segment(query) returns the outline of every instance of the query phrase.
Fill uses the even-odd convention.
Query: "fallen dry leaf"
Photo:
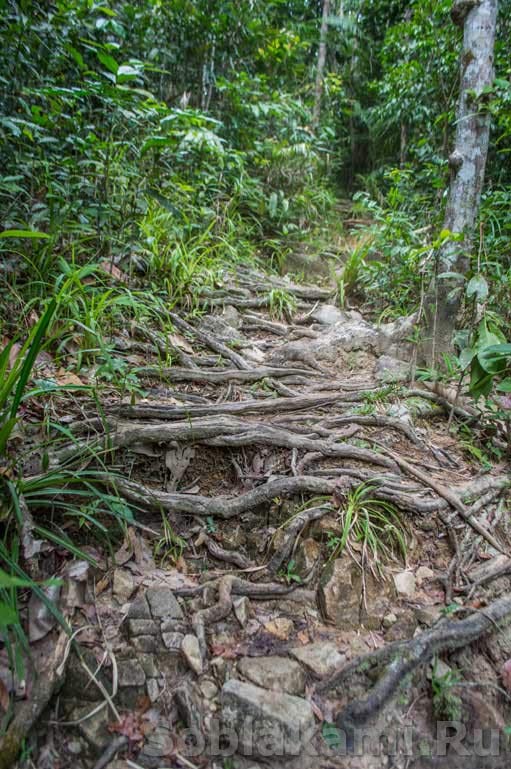
[[[140,714],[132,712],[128,712],[123,714],[122,714],[120,722],[114,722],[108,726],[109,731],[120,734],[126,737],[130,743],[143,742],[144,736],[141,726],[141,719]]]
[[[503,684],[507,691],[511,693],[511,659],[508,659],[504,664],[501,669],[501,675]]]
[[[227,646],[223,644],[210,644],[210,650],[213,657],[221,657],[225,659],[230,659],[232,660],[237,658],[238,654],[234,646]]]
[[[264,630],[281,640],[287,640],[294,629],[294,624],[289,618],[278,618],[267,622],[264,626]]]
[[[129,276],[108,260],[102,260],[99,264],[100,268],[105,272],[109,274],[113,279],[123,283],[129,283]]]
[[[56,624],[57,620],[46,605],[35,593],[31,593],[28,609],[29,619],[28,625],[30,642],[35,642],[45,637]],[[60,585],[49,585],[43,589],[48,601],[59,606]]]
[[[194,349],[187,341],[184,337],[179,334],[175,333],[169,333],[167,337],[170,344],[181,349],[190,354],[194,354]]]
[[[0,708],[5,712],[7,712],[9,707],[9,694],[7,688],[0,678]]]
[[[80,386],[84,386],[84,382],[74,373],[61,368],[56,371],[55,378],[58,384],[62,386],[73,385]]]

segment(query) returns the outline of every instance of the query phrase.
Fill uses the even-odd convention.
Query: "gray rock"
[[[303,646],[292,649],[290,653],[300,662],[313,672],[319,676],[325,676],[340,668],[346,662],[346,657],[338,652],[337,648],[333,642],[325,641],[323,642],[316,642]]]
[[[398,359],[388,355],[383,355],[377,359],[374,371],[376,380],[383,382],[399,382],[406,381],[410,378],[411,367],[410,363]]]
[[[159,673],[158,667],[156,663],[156,657],[151,654],[145,654],[143,653],[138,655],[138,659],[142,667],[147,678],[154,678],[158,677]]]
[[[97,686],[91,682],[90,675],[87,674],[76,654],[70,653],[66,671],[66,676],[62,693],[63,697],[72,701],[76,701],[77,697],[77,692],[79,692],[81,702],[96,702],[104,698]],[[90,650],[84,649],[82,653],[83,658],[89,670],[96,670],[97,666],[97,660],[94,654]],[[107,690],[111,691],[112,684],[106,674],[106,668],[104,667],[96,672],[96,677]],[[89,706],[89,712],[94,708]]]
[[[326,566],[323,572],[318,589],[318,598],[320,607],[326,619],[345,629],[357,629],[360,623],[360,598],[362,594],[360,574],[356,570],[356,566],[348,556],[334,560]]]
[[[360,318],[341,323],[337,323],[330,327],[329,331],[310,344],[311,348],[318,360],[335,363],[341,352],[347,352],[355,350],[378,350],[380,334],[376,327]]]
[[[347,315],[337,307],[329,304],[322,304],[312,313],[311,318],[315,321],[323,325],[332,325],[341,322],[346,322],[347,318]]]
[[[237,680],[232,679],[223,685],[221,696],[222,710],[222,719],[225,727],[232,730],[238,739],[238,752],[248,755],[267,755],[272,752],[276,755],[297,755],[310,740],[314,729],[314,718],[312,708],[306,700],[286,694],[276,696],[274,692]]]
[[[416,583],[414,574],[409,571],[404,571],[394,575],[394,582],[397,593],[400,597],[410,599],[414,596],[416,588]]]
[[[398,621],[398,617],[392,612],[388,614],[383,618],[383,623],[382,623],[384,628],[387,629],[391,627]]]
[[[146,654],[155,654],[158,650],[158,640],[155,636],[151,635],[152,636],[136,636],[131,639],[131,644],[134,650],[141,653]]]
[[[442,617],[441,606],[424,606],[420,607],[416,607],[414,610],[415,616],[418,622],[429,627],[433,626],[438,620]]]
[[[262,364],[265,360],[265,353],[258,347],[253,345],[243,350],[243,357],[251,361],[256,364]]]
[[[238,310],[232,305],[225,305],[223,308],[221,317],[224,322],[230,326],[236,329],[240,328],[242,324],[242,319],[240,314]]]
[[[196,683],[188,680],[176,686],[173,693],[178,712],[187,727],[195,731],[199,734],[204,734],[204,729],[202,702],[202,695],[200,690]]]
[[[207,315],[203,317],[198,329],[204,332],[212,335],[219,340],[224,343],[239,341],[242,336],[236,327],[225,318],[218,315]]]
[[[133,658],[134,659],[122,659],[118,660],[118,677],[119,687],[137,687],[144,686],[146,679],[146,675],[142,666],[137,659]]]
[[[218,687],[214,681],[210,679],[204,679],[200,684],[200,689],[205,698],[209,700],[214,699],[218,693]]]
[[[188,631],[188,627],[185,621],[177,619],[169,619],[162,620],[160,627],[162,633],[169,633],[176,632],[184,634]]]
[[[196,636],[192,634],[188,634],[183,637],[181,648],[183,654],[190,668],[198,675],[202,674],[203,670],[203,662],[198,640]]]
[[[263,688],[295,695],[303,694],[305,686],[305,674],[299,663],[285,657],[270,656],[266,657],[243,658],[238,663],[238,670],[243,677]]]
[[[147,694],[151,703],[155,702],[158,698],[160,693],[158,682],[155,678],[151,678],[147,680],[146,685]]]
[[[166,648],[170,651],[178,653],[181,649],[182,644],[184,639],[184,634],[177,632],[172,632],[170,633],[162,633],[163,642]]]
[[[248,621],[250,613],[250,602],[248,597],[244,596],[233,600],[233,610],[236,617],[241,626],[241,627],[245,627]]]
[[[139,593],[129,607],[128,616],[129,619],[151,619],[151,614],[149,606],[145,594]]]
[[[297,551],[296,558],[296,569],[299,575],[305,577],[309,574],[316,564],[321,554],[321,545],[315,540],[309,537],[301,542]]]
[[[79,721],[78,730],[81,735],[87,742],[90,746],[95,754],[101,753],[105,746],[111,739],[111,734],[108,730],[108,725],[111,719],[111,714],[108,707],[103,708],[89,718],[82,720],[83,716],[88,715],[91,711],[90,705],[86,705],[74,709],[71,714],[71,720]]]
[[[113,594],[120,603],[125,603],[129,600],[135,589],[135,583],[132,575],[129,571],[118,568],[114,570],[113,581]]]
[[[386,413],[390,417],[395,418],[413,427],[413,418],[411,413],[408,407],[402,403],[397,404],[393,404],[388,408]]]
[[[415,328],[418,318],[418,312],[412,315],[398,318],[390,323],[381,324],[378,328],[379,336],[379,352],[384,352],[392,356],[406,355],[411,348],[411,344],[408,340]]]
[[[419,586],[425,581],[432,580],[435,576],[435,572],[430,568],[426,566],[421,566],[416,570],[415,575],[416,581]]]
[[[183,613],[181,608],[170,588],[164,587],[149,588],[146,592],[146,596],[150,607],[151,613],[154,618],[167,619],[183,619]]]
[[[154,620],[140,619],[133,620],[131,618],[128,622],[129,637],[145,635],[158,635],[158,626]]]

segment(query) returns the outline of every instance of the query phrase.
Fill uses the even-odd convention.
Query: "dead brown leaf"
[[[501,675],[503,684],[507,691],[511,693],[511,659],[508,659],[504,664],[501,669]]]
[[[294,625],[291,619],[285,618],[275,618],[277,619],[271,620],[264,625],[264,630],[280,640],[287,640],[294,629]]]
[[[9,693],[6,686],[0,678],[0,708],[5,712],[7,712],[9,708]]]
[[[109,274],[113,279],[123,283],[129,283],[129,276],[108,260],[102,260],[99,264],[100,268],[105,272]]]
[[[60,367],[55,374],[55,378],[58,384],[62,386],[73,385],[80,386],[84,386],[84,382],[75,374]]]

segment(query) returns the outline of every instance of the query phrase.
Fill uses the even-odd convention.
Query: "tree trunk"
[[[324,0],[323,4],[322,19],[320,33],[320,40],[318,54],[315,88],[315,97],[312,122],[313,127],[316,128],[319,123],[321,108],[321,101],[323,89],[323,79],[326,60],[327,46],[328,18],[330,14],[330,0]]]
[[[448,202],[445,215],[444,228],[454,234],[462,236],[462,240],[447,239],[440,247],[437,260],[438,274],[457,273],[454,277],[438,278],[426,303],[428,327],[427,357],[434,363],[438,361],[442,353],[451,351],[453,333],[463,297],[464,277],[469,268],[474,226],[478,213],[484,178],[489,138],[490,116],[485,108],[483,91],[493,84],[494,75],[493,60],[498,0],[454,0],[452,11],[453,22],[465,28],[461,61],[460,95],[457,112],[457,123],[454,149],[449,158],[451,177]]]

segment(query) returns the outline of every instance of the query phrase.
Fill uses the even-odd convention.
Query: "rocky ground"
[[[117,341],[120,349],[132,349],[133,362],[144,366],[148,396],[133,403],[105,403],[108,437],[98,419],[74,426],[80,438],[51,458],[56,465],[70,458],[84,443],[110,447],[115,478],[106,479],[126,499],[142,509],[114,558],[96,551],[102,570],[78,561],[65,563],[59,605],[75,633],[71,645],[41,612],[41,630],[32,651],[51,681],[42,695],[36,687],[29,695],[41,705],[26,761],[38,767],[198,767],[216,769],[260,767],[375,769],[379,767],[508,767],[507,738],[511,677],[505,666],[511,656],[509,577],[508,469],[504,461],[480,468],[460,438],[460,424],[477,436],[480,418],[470,402],[416,382],[410,339],[414,318],[377,326],[355,311],[335,308],[328,288],[301,286],[245,270],[208,295],[209,313],[191,325],[177,314],[171,345],[180,363],[165,371],[133,344],[132,329]],[[268,290],[283,288],[297,298],[293,316],[279,322],[269,315]],[[380,512],[387,515],[375,549],[355,531],[345,540],[347,510],[370,529]],[[393,536],[392,521],[402,535],[402,548]],[[163,341],[146,333],[156,348]]]

